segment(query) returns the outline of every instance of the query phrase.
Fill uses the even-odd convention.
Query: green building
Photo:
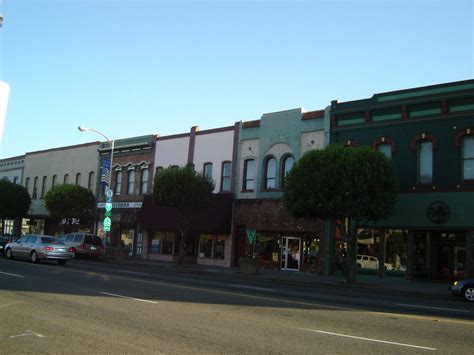
[[[367,229],[359,231],[358,260],[359,272],[375,272],[365,256],[374,257],[385,262],[386,274],[398,275],[410,278],[427,278],[437,280],[446,280],[474,274],[474,80],[462,81],[376,94],[372,98],[340,103],[334,100],[331,104],[331,144],[338,143],[348,146],[362,145],[371,146],[387,155],[393,161],[399,180],[399,194],[393,215],[386,220],[370,225]],[[337,258],[345,244],[336,235],[331,249],[333,260]]]

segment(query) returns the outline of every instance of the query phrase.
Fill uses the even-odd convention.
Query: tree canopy
[[[212,202],[212,192],[214,188],[213,182],[209,179],[197,173],[191,165],[183,167],[168,167],[155,176],[153,194],[153,199],[156,204],[165,207],[176,208],[178,217],[177,224],[177,234],[180,238],[179,253],[177,264],[182,265],[184,261],[184,252],[185,242],[188,232],[188,225],[190,214],[197,209],[209,207]]]
[[[7,180],[2,179],[0,182],[0,218],[17,218],[26,216],[28,214],[28,210],[31,204],[31,200],[26,188],[20,185],[11,182]]]
[[[83,219],[89,219],[94,217],[96,209],[96,199],[91,191],[78,185],[66,184],[56,186],[49,191],[48,192],[45,197],[45,205],[53,218],[62,219],[70,219],[74,218]]]
[[[348,282],[355,282],[355,256],[357,252],[357,230],[370,221],[378,221],[391,216],[396,200],[397,188],[397,180],[394,168],[391,162],[385,155],[369,147],[344,147],[340,145],[331,145],[322,150],[314,150],[307,153],[299,160],[288,175],[285,186],[284,204],[291,214],[298,218],[304,218],[321,219],[334,222],[339,229],[343,238],[348,242],[349,266],[354,266],[353,275],[348,276]]]

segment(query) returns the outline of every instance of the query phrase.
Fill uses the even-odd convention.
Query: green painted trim
[[[449,112],[459,112],[470,111],[474,111],[474,103],[472,104],[467,104],[455,106],[454,105],[449,108]]]
[[[439,114],[441,113],[441,109],[439,108],[433,108],[433,109],[415,110],[409,112],[409,117],[417,117],[435,114]]]
[[[402,114],[400,113],[393,113],[391,114],[386,114],[376,115],[372,115],[372,121],[384,121],[391,120],[400,119],[402,118]]]
[[[470,84],[460,85],[458,86],[446,87],[431,89],[424,90],[412,92],[399,94],[395,94],[377,97],[377,102],[383,102],[387,101],[404,99],[423,96],[448,93],[458,91],[474,89],[474,83]]]
[[[352,119],[338,120],[337,123],[338,126],[342,126],[355,124],[364,123],[365,121],[365,119],[363,118],[354,118],[356,119]]]

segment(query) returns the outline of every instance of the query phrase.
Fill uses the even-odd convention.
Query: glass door
[[[284,270],[299,271],[300,267],[301,255],[301,238],[293,237],[282,237],[281,252],[281,269]]]

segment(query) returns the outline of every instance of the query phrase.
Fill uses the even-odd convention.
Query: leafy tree
[[[31,204],[31,200],[26,188],[20,185],[11,182],[3,178],[0,182],[0,218],[4,219],[9,218],[13,219],[23,217],[28,214],[28,210]]]
[[[78,185],[66,184],[62,184],[54,187],[45,195],[45,205],[52,217],[61,220],[66,219],[66,225],[70,225],[73,218],[84,220],[89,220],[94,218],[96,209],[96,199],[91,191]]]
[[[346,279],[348,283],[356,283],[357,230],[371,221],[378,221],[389,217],[393,210],[396,199],[397,187],[397,179],[392,163],[381,153],[369,147],[344,147],[340,145],[331,145],[322,150],[316,150],[306,153],[297,163],[288,175],[285,186],[284,204],[291,214],[298,218],[318,218],[334,223],[339,230],[343,239],[348,243],[347,253],[348,261]]]
[[[177,265],[183,265],[184,259],[184,249],[185,243],[188,233],[188,225],[191,216],[196,209],[205,208],[211,205],[212,201],[212,192],[214,188],[212,181],[205,177],[196,173],[193,166],[189,165],[185,167],[169,167],[156,175],[154,182],[153,199],[156,204],[161,206],[175,208],[178,216],[177,225],[177,235],[179,238],[179,253]]]

